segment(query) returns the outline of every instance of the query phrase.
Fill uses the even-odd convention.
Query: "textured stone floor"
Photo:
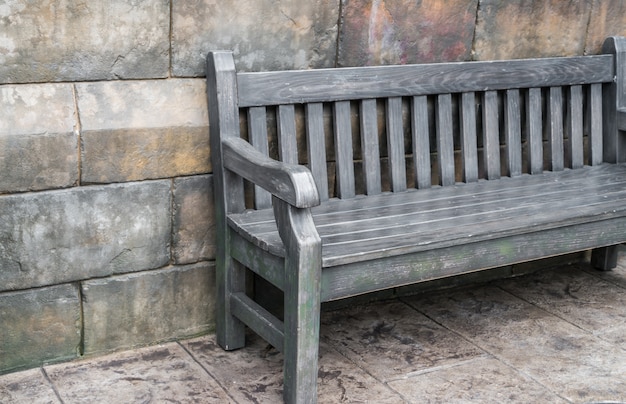
[[[622,253],[618,269],[605,273],[597,272],[584,265],[565,266],[517,278],[324,312],[322,317],[319,380],[319,403],[426,403],[430,402],[461,403],[577,403],[626,402],[626,256]],[[0,403],[273,403],[280,402],[282,383],[282,355],[251,334],[248,347],[234,352],[224,352],[216,344],[213,336],[178,342],[0,376]]]

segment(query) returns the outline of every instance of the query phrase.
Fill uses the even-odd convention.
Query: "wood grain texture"
[[[376,100],[370,99],[360,101],[360,118],[361,144],[366,192],[369,196],[381,193],[381,178],[380,157],[379,144]]]
[[[563,121],[563,97],[561,87],[552,87],[549,89],[548,112],[547,120],[549,124],[548,146],[550,158],[550,170],[557,171],[563,170],[564,166],[564,142],[563,138],[564,134]]]
[[[244,198],[243,181],[233,173],[223,168],[222,141],[226,138],[239,138],[239,109],[236,101],[237,87],[234,61],[231,52],[212,52],[207,55],[206,65],[207,73],[207,96],[210,132],[211,156],[213,166],[214,200],[216,216],[215,223],[217,233],[216,242],[216,338],[219,345],[227,350],[237,349],[245,346],[245,325],[233,316],[229,297],[233,292],[245,291],[245,276],[240,265],[231,258],[229,234],[227,230],[227,213],[238,213],[244,210]]]
[[[250,142],[260,153],[266,156],[269,156],[268,136],[267,127],[267,116],[265,107],[253,107],[248,109],[248,131]],[[254,186],[254,193],[255,209],[265,209],[271,207],[271,194],[259,186]]]
[[[389,159],[391,185],[394,192],[405,190],[407,188],[406,179],[406,165],[404,149],[404,135],[402,123],[402,99],[398,97],[391,97],[386,100],[386,122],[387,144]]]
[[[324,127],[323,108],[323,104],[319,103],[306,104],[305,111],[306,119],[307,153],[308,151],[309,167],[315,180],[321,201],[326,201],[329,197],[328,181],[327,162]]]
[[[504,105],[504,118],[506,146],[506,165],[508,172],[507,174],[512,177],[522,175],[522,155],[521,132],[521,112],[520,93],[518,89],[506,90]]]
[[[613,56],[615,73],[613,82],[603,85],[602,107],[603,121],[603,161],[610,162],[621,162],[626,161],[626,141],[625,136],[620,135],[618,126],[619,122],[617,111],[626,109],[626,38],[622,37],[608,37],[603,44],[603,52]]]
[[[542,107],[542,97],[540,88],[529,88],[526,100],[526,125],[528,134],[530,169],[530,174],[537,174],[543,172],[543,139],[542,130],[543,126]]]
[[[298,164],[297,141],[295,123],[295,109],[293,105],[282,105],[278,107],[277,120],[278,132],[278,148],[280,160],[286,163],[293,164]]]
[[[471,92],[461,94],[461,117],[460,121],[461,141],[461,151],[463,162],[463,180],[466,182],[474,182],[478,180],[478,166],[477,143],[476,114],[476,106],[475,93]]]
[[[440,185],[446,186],[455,184],[454,144],[453,139],[452,110],[452,103],[450,94],[437,95],[436,118],[437,141],[438,161],[438,169]]]
[[[289,337],[284,340],[283,352],[284,356],[284,385],[283,396],[286,403],[315,403],[317,395],[318,355],[321,299],[321,240],[318,234],[309,209],[298,209],[278,199],[274,199],[274,214],[281,239],[285,245],[284,332]]]
[[[261,306],[243,293],[239,292],[231,295],[230,297],[233,315],[240,319],[255,332],[280,351],[282,351],[284,344],[284,327],[283,323]]]
[[[349,200],[334,200],[311,211],[323,244],[323,266],[335,266],[357,261],[362,262],[458,244],[475,243],[505,235],[537,233],[552,228],[569,226],[626,215],[626,207],[622,202],[626,196],[626,166],[605,164],[577,170],[567,170],[536,175],[524,175],[513,178],[505,177],[498,181],[488,181],[409,192],[386,194]],[[277,230],[270,211],[257,211],[239,215],[233,223],[248,238],[254,237],[255,243],[264,240],[266,249],[279,248],[280,241],[276,238]]]
[[[584,163],[583,123],[583,93],[582,86],[570,86],[568,97],[569,97],[567,104],[566,125],[565,130],[568,141],[568,148],[570,152],[570,167],[574,169],[583,167]]]
[[[352,143],[352,134],[350,110],[350,104],[348,101],[334,102],[334,127],[335,143],[336,173],[337,192],[340,198],[351,198],[355,196],[354,161]]]
[[[613,80],[613,58],[610,54],[597,56],[480,62],[462,62],[415,65],[385,66],[274,72],[240,73],[238,77],[240,106],[270,105],[336,101],[358,99],[484,91],[534,87],[541,83],[541,87],[607,82]]]
[[[413,148],[414,163],[416,183],[416,187],[420,189],[426,188],[430,188],[431,184],[431,166],[430,151],[429,128],[428,101],[426,96],[417,96],[412,97],[411,108],[411,122],[412,128],[411,132]]]
[[[590,140],[590,165],[597,165],[604,161],[604,153],[603,124],[604,126],[602,108],[603,110],[602,85],[600,84],[593,84],[588,87],[588,124]],[[612,126],[611,121],[606,123]],[[614,120],[614,114],[612,118]],[[613,154],[611,151],[609,154]]]
[[[488,91],[484,93],[483,106],[483,152],[486,170],[486,178],[490,180],[500,178],[501,174],[500,169],[500,148],[499,135],[498,100],[497,92],[493,91]]]
[[[297,207],[305,208],[319,205],[320,201],[315,182],[309,170],[303,166],[285,163],[271,159],[257,151],[247,142],[240,138],[225,138],[222,142],[223,163],[224,167],[268,191],[273,195]]]
[[[470,243],[400,255],[379,260],[347,264],[325,270],[322,282],[322,301],[329,301],[379,290],[461,274],[489,268],[504,266],[555,255],[587,250],[598,245],[611,245],[619,242],[626,231],[626,218],[619,218],[586,223],[571,227],[575,235],[570,235],[561,228],[520,235],[514,235],[491,239],[478,243]],[[382,271],[386,276],[379,276]]]

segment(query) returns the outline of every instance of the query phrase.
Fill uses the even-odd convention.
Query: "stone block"
[[[32,85],[0,85],[0,174],[0,193],[31,191],[73,186],[78,180],[78,136],[76,130],[78,119],[76,115],[72,86],[67,84],[36,84]]]
[[[173,228],[172,254],[174,261],[178,264],[184,264],[215,259],[215,216],[213,198],[213,179],[211,175],[189,177],[174,179]]]
[[[158,181],[74,188],[65,190],[0,196],[0,290],[14,290],[68,282],[84,279],[161,267],[169,262],[171,223],[170,181]]]
[[[559,0],[513,0],[509,1],[489,0],[481,0],[479,5],[474,45],[474,60],[513,59],[535,57],[567,56],[582,55],[584,51],[586,34],[593,0],[570,1],[566,2]]]
[[[214,265],[207,263],[200,263],[192,265],[111,277],[83,282],[82,286],[84,321],[84,338],[85,354],[89,355],[151,344],[206,333],[214,328],[214,300],[215,274]]]
[[[78,106],[80,112],[82,129],[82,181],[86,183],[107,183],[171,177],[211,172],[209,153],[208,117],[204,79],[175,79],[154,81],[128,81],[85,83],[77,84]]]
[[[79,2],[67,0],[42,0],[34,2],[26,2],[19,0],[7,0],[0,7],[0,83],[11,83],[148,78],[167,77],[169,66],[169,0],[113,0],[105,2]]]
[[[331,67],[335,64],[339,0],[284,1],[264,0],[257,1],[235,0],[216,1],[206,0],[192,2],[177,0],[172,0],[172,72],[174,76],[205,76],[204,60],[209,50],[226,49],[234,51],[238,70],[253,71]]]
[[[601,53],[603,41],[609,36],[626,36],[626,3],[622,0],[594,0],[588,28],[585,49],[585,54],[597,54]]]
[[[338,50],[338,66],[351,66],[399,64],[466,60],[470,57],[478,0],[456,0],[443,2],[436,0],[412,1],[371,0],[365,1],[343,0],[341,25]]]
[[[0,293],[0,362],[0,374],[41,365],[46,362],[65,360],[79,356],[81,337],[81,306],[78,288],[70,283],[62,285],[16,292],[10,292]]]

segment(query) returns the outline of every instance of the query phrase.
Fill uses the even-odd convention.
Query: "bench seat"
[[[370,262],[375,260],[457,246],[464,246],[489,240],[508,239],[517,236],[524,236],[522,245],[515,246],[515,250],[528,247],[534,234],[546,233],[555,229],[566,234],[559,238],[559,246],[566,242],[566,252],[604,244],[600,238],[606,238],[606,245],[614,244],[614,238],[624,234],[623,228],[615,234],[609,231],[610,224],[602,221],[626,216],[626,164],[602,164],[581,169],[530,175],[442,187],[357,197],[353,199],[331,199],[312,209],[312,216],[322,241],[322,267],[327,268]],[[277,229],[272,209],[246,211],[228,216],[230,226],[241,237],[273,255],[284,257],[285,251]],[[546,251],[545,246],[536,254],[530,253],[529,258],[556,254],[561,251]],[[502,262],[508,264],[520,261],[520,251],[514,251],[514,262]],[[413,283],[416,279],[407,279],[405,283]],[[323,300],[327,300],[334,294],[327,294]],[[371,288],[385,287],[378,283]],[[438,277],[435,272],[430,277]]]

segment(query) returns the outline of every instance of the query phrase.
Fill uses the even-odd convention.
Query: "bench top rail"
[[[614,76],[613,54],[595,56],[547,58],[481,62],[463,62],[411,65],[379,66],[332,69],[238,73],[239,107],[337,101],[355,99],[378,98],[511,89],[516,88],[545,87],[595,83],[612,81]]]

